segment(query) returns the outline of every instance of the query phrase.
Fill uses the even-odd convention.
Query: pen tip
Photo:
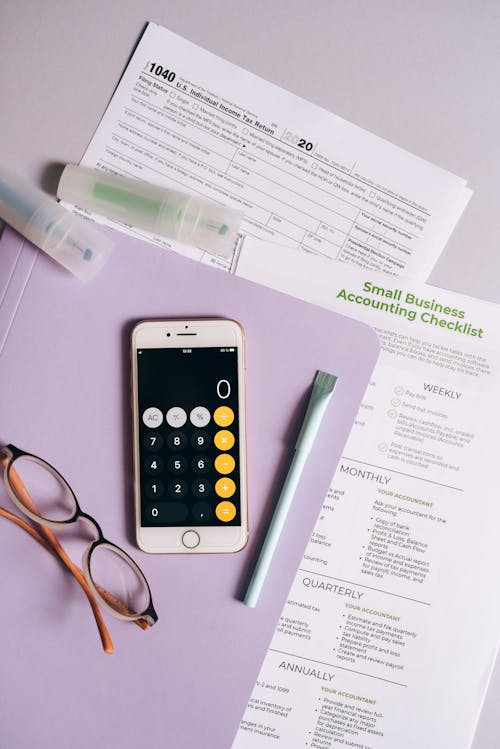
[[[323,371],[318,371],[315,381],[315,385],[321,388],[327,392],[331,392],[334,388],[337,381],[337,377],[336,376]]]

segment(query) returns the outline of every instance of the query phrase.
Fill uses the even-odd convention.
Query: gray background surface
[[[236,0],[152,0],[109,2],[102,0],[0,0],[0,161],[54,193],[51,162],[79,162],[147,20],[154,21],[238,65],[468,180],[475,193],[431,276],[429,282],[486,300],[500,302],[500,0],[370,0],[254,0],[250,3]],[[500,665],[496,668],[479,724],[474,749],[499,749],[500,727],[497,723],[500,682]]]

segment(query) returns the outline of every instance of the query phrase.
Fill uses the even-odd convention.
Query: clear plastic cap
[[[102,234],[88,221],[69,212],[55,200],[38,188],[5,167],[0,165],[0,217],[35,245],[47,253],[83,281],[90,279],[102,266],[113,246],[113,242]]]
[[[213,202],[184,195],[185,201],[179,209],[173,236],[183,243],[190,244],[226,257],[230,256],[235,244],[242,213],[233,209],[218,204]],[[160,212],[159,223],[167,222],[170,211],[165,204]]]
[[[52,257],[81,280],[86,281],[92,278],[100,269],[108,257],[113,246],[113,242],[95,229],[89,221],[82,219],[66,210],[58,219],[51,221],[48,226],[46,212],[42,209],[34,214],[26,227],[25,232],[26,237]]]
[[[72,165],[67,165],[62,173],[57,192],[59,198],[106,217],[149,232],[196,246],[204,250],[228,257],[232,254],[243,212],[208,200],[139,180],[94,169]]]

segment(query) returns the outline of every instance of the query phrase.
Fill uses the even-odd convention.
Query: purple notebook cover
[[[1,597],[4,612],[0,620],[1,677],[0,682],[0,733],[2,746],[43,748],[105,746],[135,749],[139,745],[177,749],[229,749],[304,550],[352,424],[378,354],[378,339],[368,326],[117,233],[116,246],[107,266],[86,286],[7,228],[0,243],[0,439],[46,458],[68,478],[84,510],[96,517],[107,537],[125,548],[141,565],[150,583],[160,622],[148,632],[105,615],[117,653],[104,655],[88,603],[76,582],[46,551],[8,521],[0,518]],[[250,541],[242,553],[221,555],[146,555],[134,544],[129,358],[129,336],[132,325],[141,318],[186,317],[229,317],[240,321],[246,332],[248,463]],[[258,606],[250,610],[240,601],[283,480],[316,370],[320,368],[338,376],[339,381],[303,475]],[[0,505],[14,510],[2,486]],[[63,543],[81,547],[59,534]]]

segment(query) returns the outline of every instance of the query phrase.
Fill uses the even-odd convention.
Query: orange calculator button
[[[236,490],[236,484],[231,478],[223,477],[218,480],[215,485],[215,490],[217,495],[222,498],[228,498],[233,496]]]
[[[214,439],[215,446],[222,451],[230,450],[234,446],[235,442],[235,438],[232,432],[225,430],[220,430],[215,434]]]
[[[224,475],[231,474],[235,467],[235,460],[231,454],[224,453],[217,455],[217,456],[214,462],[214,466],[217,472]]]
[[[231,502],[227,501],[222,501],[216,506],[215,511],[217,517],[220,521],[225,522],[229,522],[235,518],[236,514],[236,509],[235,505]]]
[[[219,406],[215,411],[213,415],[214,420],[217,425],[222,427],[226,427],[231,425],[234,420],[234,412],[230,407],[226,406]]]

